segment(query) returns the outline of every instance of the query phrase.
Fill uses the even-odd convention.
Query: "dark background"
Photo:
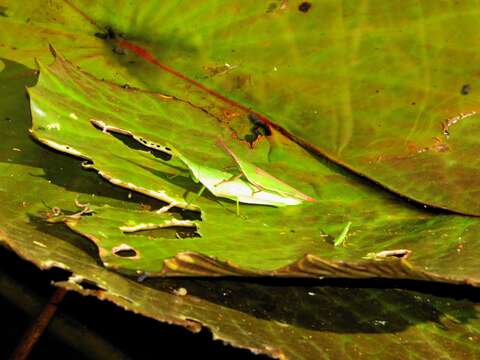
[[[268,359],[267,357],[254,355],[250,351],[234,348],[219,341],[213,341],[211,333],[205,329],[198,334],[194,334],[179,326],[165,324],[124,310],[109,302],[90,297],[86,297],[74,292],[68,292],[55,315],[69,318],[81,331],[87,329],[112,345],[125,355],[126,359],[151,359],[170,358],[171,354],[180,359],[191,357],[215,359]],[[47,303],[55,288],[49,284],[57,276],[53,271],[41,271],[33,265],[21,259],[15,254],[0,246],[0,276],[15,281],[18,292],[32,295],[42,304]],[[25,305],[12,303],[5,291],[12,291],[4,286],[0,289],[0,359],[7,359],[20,341],[24,332],[33,320],[31,316],[22,310]],[[95,354],[87,355],[66,344],[47,328],[31,353],[30,359],[82,359],[95,358]],[[27,295],[23,299],[27,302]]]

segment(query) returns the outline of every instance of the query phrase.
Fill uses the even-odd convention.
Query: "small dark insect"
[[[271,131],[268,125],[266,124],[261,120],[255,115],[255,114],[251,113],[248,116],[250,121],[253,125],[252,132],[258,135],[270,136],[271,135]]]
[[[311,3],[304,1],[306,2],[302,2],[298,7],[299,11],[303,12],[305,13],[309,11],[312,5],[311,4]]]
[[[252,146],[259,136],[269,136],[271,135],[271,131],[268,125],[267,125],[254,114],[250,113],[248,117],[252,125],[253,125],[251,129],[250,128],[250,133],[245,136],[245,140]]]
[[[467,95],[469,94],[471,90],[471,86],[468,84],[464,84],[461,89],[461,91],[460,91],[462,95]]]

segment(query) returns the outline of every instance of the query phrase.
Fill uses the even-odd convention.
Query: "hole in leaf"
[[[131,232],[124,232],[125,235],[130,236],[140,235],[148,237],[152,239],[170,239],[197,238],[202,236],[197,232],[197,228],[191,227],[175,226],[170,227],[151,229],[142,229],[137,231]]]
[[[197,232],[195,229],[188,229],[182,228],[184,229],[179,230],[176,232],[176,236],[180,239],[187,238],[192,238],[201,237]]]
[[[117,256],[125,258],[132,258],[137,257],[137,251],[133,248],[126,244],[122,244],[112,249],[112,253]]]
[[[98,286],[98,284],[93,281],[87,279],[83,279],[83,280],[77,283],[79,285],[86,290],[100,291],[104,291],[105,289],[101,288],[103,287]]]
[[[394,257],[401,259],[402,258],[407,258],[411,253],[411,251],[406,249],[400,249],[398,250],[390,250],[382,251],[376,254],[376,256],[381,258]]]
[[[69,270],[64,269],[57,266],[53,266],[47,270],[50,278],[54,283],[57,282],[67,281],[73,274],[73,272]]]
[[[145,139],[140,137],[136,139],[132,134],[128,134],[127,132],[121,133],[119,129],[112,129],[106,128],[106,130],[100,125],[100,122],[92,121],[92,125],[98,130],[107,131],[110,135],[114,136],[118,140],[119,140],[125,145],[134,150],[138,150],[145,151],[150,153],[157,158],[165,161],[169,161],[172,157],[172,155],[163,151],[161,146],[157,144],[152,143]],[[168,148],[163,148],[167,151],[171,150]]]
[[[132,136],[130,138],[138,144],[140,141],[140,146],[142,146],[138,148],[141,150],[147,151],[151,153],[156,157],[161,159],[165,161],[169,161],[172,157],[172,155],[164,151],[171,151],[171,149],[167,147],[163,147],[157,144],[151,142],[143,138],[136,138]],[[116,134],[111,134],[113,135],[118,139],[122,141],[124,141],[115,135],[118,135]],[[121,134],[117,134],[121,136],[123,135]],[[124,135],[122,136],[126,136],[128,135]]]
[[[188,210],[184,209],[176,208],[174,208],[170,210],[170,212],[178,214],[183,220],[202,220],[201,216],[201,212]]]

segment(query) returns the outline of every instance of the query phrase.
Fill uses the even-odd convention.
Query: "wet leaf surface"
[[[301,11],[297,5],[279,1],[267,5],[253,1],[228,4],[218,1],[182,4],[172,3],[149,11],[149,5],[132,5],[126,1],[101,3],[94,6],[84,1],[54,1],[26,7],[4,0],[9,15],[1,20],[13,30],[2,34],[2,52],[10,58],[32,66],[34,57],[48,58],[47,45],[52,44],[69,59],[78,63],[99,77],[149,89],[185,92],[185,88],[202,92],[195,84],[205,86],[246,108],[251,108],[287,130],[300,141],[329,158],[367,176],[398,193],[427,204],[467,214],[480,214],[476,199],[476,155],[478,151],[474,135],[477,130],[476,53],[471,47],[477,32],[477,9],[474,2],[405,2],[399,12],[396,5],[375,2],[344,8],[341,2],[329,1]],[[136,43],[144,46],[138,52],[144,59],[135,56]],[[114,6],[120,15],[112,19],[110,10]],[[205,13],[223,21],[206,21]],[[18,34],[33,34],[37,36],[25,36],[19,41]],[[464,29],[454,33],[448,30],[453,27]],[[76,41],[77,47],[69,46],[72,40]]]
[[[30,111],[23,89],[36,83],[34,57],[47,64],[52,60],[47,44],[97,77],[182,98],[186,94],[200,106],[217,108],[221,99],[162,71],[117,45],[103,26],[108,26],[151,51],[156,58],[277,123],[328,156],[398,192],[425,203],[477,215],[475,149],[476,115],[455,120],[455,116],[475,111],[474,50],[467,54],[476,30],[476,9],[471,3],[405,3],[399,12],[392,5],[364,2],[359,9],[341,8],[337,1],[308,6],[278,1],[263,5],[255,2],[234,6],[216,0],[198,5],[171,2],[154,10],[116,2],[118,16],[112,17],[112,4],[74,3],[100,25],[96,27],[66,1],[34,2],[29,6],[2,0],[0,41],[0,131],[4,136],[0,145],[0,212],[2,219],[0,237],[5,245],[42,268],[62,267],[75,275],[59,285],[111,301],[131,311],[198,331],[202,325],[208,327],[217,339],[273,356],[292,358],[426,358],[478,358],[478,299],[464,300],[402,290],[321,286],[322,283],[292,284],[253,283],[245,279],[213,281],[148,278],[148,270],[190,273],[213,275],[228,271],[242,276],[280,268],[290,275],[373,276],[419,278],[478,284],[477,219],[420,209],[302,150],[276,131],[252,153],[233,143],[232,148],[262,168],[321,200],[318,204],[282,209],[241,204],[241,217],[235,216],[233,203],[206,195],[193,201],[205,217],[192,219],[198,226],[199,237],[175,237],[183,229],[149,230],[141,234],[120,234],[119,239],[166,240],[171,243],[158,262],[143,264],[138,278],[130,279],[103,268],[97,247],[60,224],[47,223],[59,213],[71,216],[81,210],[74,203],[89,204],[97,212],[67,225],[88,236],[102,229],[90,227],[94,219],[108,218],[107,229],[121,216],[131,218],[139,215],[161,217],[151,212],[166,203],[108,184],[92,171],[83,170],[79,161],[41,146],[28,137]],[[159,168],[163,161],[143,147],[132,149],[119,136],[103,133],[89,124],[88,134],[102,145],[87,155],[97,166],[103,159],[105,168],[112,165],[105,148],[124,160],[116,169],[124,187],[129,168],[135,170],[132,180],[152,184],[152,172],[137,165],[145,162]],[[171,195],[189,199],[197,189],[186,175],[169,182],[155,173]],[[159,143],[161,134],[128,121],[121,126]],[[244,108],[243,115],[232,129],[247,136],[254,126]],[[379,261],[386,250],[411,250],[408,260]],[[222,166],[233,161],[213,147],[188,154],[198,160],[210,149]],[[119,258],[111,267],[133,274],[140,267]],[[60,105],[86,101],[81,96],[59,101],[52,96],[56,111],[69,116]],[[344,247],[334,247],[332,241],[352,221]],[[209,256],[171,258],[178,253],[194,249]],[[98,286],[97,290],[81,288],[83,278]],[[264,215],[271,230],[265,232],[257,223]],[[81,110],[88,114],[105,110],[97,106]],[[300,36],[317,28],[318,38]],[[393,51],[372,51],[372,47],[381,45]],[[135,102],[126,107],[136,119]],[[198,113],[190,109],[184,114],[203,119]],[[100,105],[104,97],[90,97],[90,101]],[[461,32],[446,31],[453,27],[465,30],[460,41]],[[265,135],[265,130],[256,128],[252,135]],[[218,23],[205,20],[217,13]],[[116,96],[122,91],[107,83]],[[306,252],[313,255],[295,264]],[[427,37],[436,46],[425,46]],[[423,5],[432,11],[419,13]],[[69,135],[68,140],[86,143]],[[415,36],[423,28],[424,38]],[[265,158],[270,146],[272,158]],[[109,120],[125,120],[111,115]]]
[[[338,1],[328,1],[303,11],[296,5],[279,1],[266,5],[255,1],[229,4],[217,1],[184,4],[174,3],[148,11],[150,6],[106,1],[94,6],[83,1],[54,1],[25,8],[18,4],[4,1],[10,15],[1,19],[13,30],[2,35],[3,51],[12,59],[31,65],[34,57],[47,58],[47,44],[53,44],[71,60],[79,60],[97,76],[155,90],[165,89],[185,91],[185,87],[205,92],[206,86],[244,108],[252,108],[286,129],[301,142],[328,157],[400,194],[430,205],[467,214],[480,214],[475,200],[477,147],[473,134],[477,131],[476,52],[470,49],[477,32],[476,8],[473,2],[430,2],[420,5],[413,0],[401,5],[404,11],[398,11],[397,6],[366,2],[358,7],[345,7]],[[17,34],[33,32],[37,35],[19,43]],[[456,33],[445,30],[457,23],[465,31]],[[222,21],[205,21],[206,12]],[[110,10],[115,7],[120,15],[112,19]],[[69,45],[73,38],[80,45],[74,48]],[[134,48],[143,58],[135,57]],[[140,43],[147,51],[136,46]]]
[[[141,283],[106,270],[96,261],[96,251],[86,240],[55,224],[49,224],[43,219],[38,219],[38,213],[51,211],[46,203],[65,201],[66,208],[78,195],[80,200],[107,202],[113,205],[128,201],[128,193],[98,180],[96,175],[82,170],[78,163],[41,147],[22,135],[29,126],[27,100],[17,92],[18,97],[9,97],[10,110],[2,106],[2,116],[8,115],[11,120],[8,133],[11,143],[2,148],[1,154],[9,154],[8,146],[15,144],[22,149],[23,157],[11,162],[2,157],[3,174],[14,174],[10,183],[2,176],[2,186],[10,186],[9,196],[2,196],[2,218],[9,218],[9,223],[2,223],[2,241],[19,254],[44,269],[60,267],[75,275],[69,280],[58,284],[79,292],[112,301],[125,308],[159,320],[185,326],[197,332],[203,325],[212,331],[214,337],[239,347],[250,348],[257,352],[289,358],[327,358],[331,353],[346,358],[370,357],[391,358],[392,352],[401,354],[402,358],[414,358],[420,356],[445,356],[471,358],[478,356],[476,344],[479,336],[478,307],[471,300],[451,299],[408,291],[333,287],[314,282],[302,285],[251,283],[245,281],[167,280],[148,279]],[[26,69],[7,63],[9,78],[17,78]],[[19,193],[14,191],[23,178],[28,181],[31,191]],[[35,80],[30,71],[19,82],[32,84]],[[378,340],[386,346],[379,349]],[[139,202],[149,199],[134,199]],[[88,282],[90,287],[81,287]],[[135,210],[138,204],[131,204]]]
[[[249,123],[249,116],[230,121],[218,115],[222,110],[215,98],[199,100],[185,92],[186,99],[120,87],[94,78],[58,56],[51,67],[41,66],[39,84],[29,89],[33,121],[32,135],[46,145],[89,161],[88,168],[96,170],[112,183],[164,200],[182,209],[200,209],[202,217],[195,222],[197,236],[180,239],[173,235],[150,236],[140,230],[151,230],[151,224],[163,223],[163,214],[151,214],[152,210],[95,209],[90,217],[66,219],[71,228],[93,240],[99,246],[101,257],[109,267],[130,272],[138,271],[154,275],[165,273],[207,275],[269,273],[288,276],[381,277],[432,279],[476,283],[478,269],[475,255],[476,229],[480,224],[476,218],[434,212],[408,204],[395,196],[324,162],[306,151],[272,128],[270,135],[258,136],[253,148],[232,128],[232,122],[242,129],[242,121]],[[232,167],[232,158],[218,143],[218,137],[227,142],[237,154],[315,198],[316,202],[282,208],[242,204],[240,216],[236,215],[234,202],[215,197],[207,191],[201,196],[194,195],[200,187],[190,178],[187,168],[175,157],[164,160],[150,151],[173,147],[197,163],[217,169]],[[396,257],[365,259],[370,254],[402,249],[409,258],[401,260]],[[353,223],[343,247],[335,247],[331,240],[342,232],[347,222]],[[119,247],[130,250],[130,256],[121,256],[116,252]],[[126,234],[120,229],[130,225],[139,229]],[[136,147],[130,146],[118,134],[137,143]]]
[[[256,111],[291,132],[297,139],[312,149],[400,194],[430,205],[467,214],[480,214],[476,196],[478,185],[478,143],[474,134],[478,132],[477,52],[469,45],[475,42],[478,31],[478,10],[474,2],[423,2],[409,1],[396,4],[385,4],[378,1],[346,5],[338,1],[326,1],[301,12],[294,3],[274,2],[276,10],[257,2],[244,2],[240,5],[213,1],[207,4],[181,4],[174,7],[163,7],[154,12],[142,12],[112,20],[108,18],[107,2],[91,16],[102,25],[106,23],[126,33],[139,34],[129,39],[134,43],[140,43],[151,55],[137,51],[147,60],[155,59],[222,95]],[[177,87],[178,77],[153,75],[163,70],[161,66],[152,66],[140,75],[148,88],[164,89]],[[205,20],[206,11],[213,17],[219,17],[223,20],[212,23]],[[462,29],[457,32],[448,31],[452,27]],[[178,16],[171,17],[172,11],[179,11]],[[86,6],[78,1],[77,6],[82,9]],[[153,24],[166,24],[159,29]],[[164,34],[176,34],[169,38]]]

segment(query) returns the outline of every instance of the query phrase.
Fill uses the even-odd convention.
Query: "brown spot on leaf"
[[[8,7],[2,6],[0,6],[0,16],[4,17],[8,17],[9,16],[8,11]]]
[[[303,12],[305,13],[309,11],[312,5],[311,3],[304,1],[306,2],[302,2],[298,7],[299,11]]]
[[[434,144],[429,149],[437,152],[446,152],[450,150],[450,149],[447,143],[440,138],[439,137],[435,137],[434,140]]]
[[[267,8],[267,9],[266,13],[270,13],[274,11],[275,11],[276,7],[277,9],[277,4],[275,3],[270,3]]]
[[[251,83],[251,76],[249,75],[236,75],[232,80],[232,90],[236,90],[241,89],[247,85]]]
[[[228,119],[236,117],[240,115],[240,113],[232,110],[230,109],[223,109],[222,112],[224,117]]]
[[[461,89],[461,91],[460,91],[462,95],[467,95],[469,94],[471,90],[471,86],[468,84],[464,84]]]
[[[236,67],[227,63],[224,64],[208,66],[204,66],[203,68],[207,78],[213,77],[217,75],[222,75],[228,73],[228,72]]]

